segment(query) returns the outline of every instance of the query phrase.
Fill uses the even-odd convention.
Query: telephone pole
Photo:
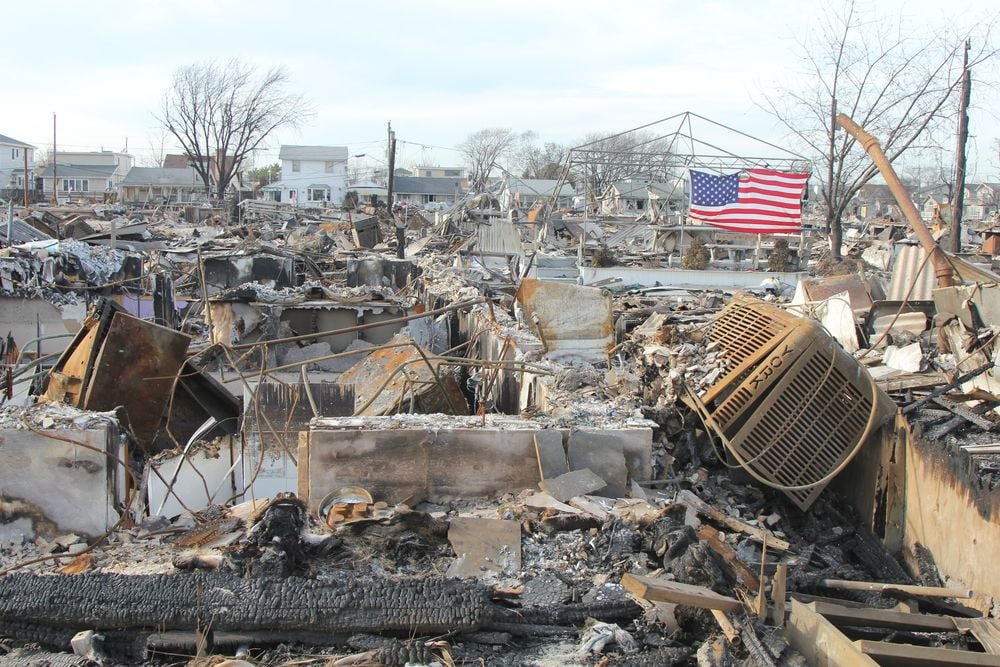
[[[961,226],[964,203],[964,193],[966,174],[966,146],[968,135],[968,109],[971,98],[971,75],[969,70],[968,61],[970,46],[970,40],[966,40],[964,52],[962,80],[960,99],[959,122],[957,139],[955,185],[955,193],[953,201],[949,250],[953,253],[958,253],[961,249]]]
[[[51,157],[53,168],[53,184],[52,205],[58,205],[58,195],[57,172],[57,156],[56,133],[56,115],[53,111],[53,148]]]
[[[388,124],[388,172],[387,195],[390,219],[393,223],[394,227],[395,236],[397,244],[396,253],[397,258],[402,259],[405,254],[405,212],[403,221],[397,221],[393,211],[393,195],[396,143],[395,132],[391,129],[391,120]]]

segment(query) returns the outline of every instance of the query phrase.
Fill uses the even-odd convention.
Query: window
[[[293,160],[292,162],[292,166],[291,168],[292,172],[300,172],[301,170],[301,162],[297,160]]]
[[[61,191],[68,192],[89,192],[89,181],[86,179],[62,179],[62,186]]]
[[[335,163],[334,161],[325,161],[325,173],[330,174],[334,173]]]
[[[18,148],[12,148],[11,151],[11,158],[14,159],[20,158],[20,149]]]
[[[432,171],[430,170],[425,170],[424,172],[424,176],[427,177],[431,177],[432,175]]]
[[[17,187],[22,187],[24,182],[22,176],[17,176]]]
[[[327,199],[328,189],[324,188],[310,188],[308,191],[308,199],[311,201],[326,201]]]
[[[445,170],[445,177],[458,177],[461,175],[459,170]]]

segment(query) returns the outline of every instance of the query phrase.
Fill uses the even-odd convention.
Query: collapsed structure
[[[868,261],[853,275],[810,275],[818,257],[804,234],[790,244],[758,245],[751,260],[735,235],[655,220],[567,215],[522,221],[499,216],[487,196],[411,220],[400,248],[387,212],[310,211],[251,202],[241,226],[220,224],[226,211],[81,209],[24,211],[11,226],[12,242],[0,255],[5,404],[0,421],[0,664],[144,664],[218,655],[260,664],[1000,665],[993,601],[1000,588],[989,564],[1000,537],[996,517],[998,475],[996,334],[1000,329],[1000,280],[978,246],[948,258],[958,284],[935,288],[931,253],[905,239],[859,238],[853,252]],[[675,268],[699,236],[713,245],[708,269]],[[767,253],[796,255],[780,270],[758,271]]]

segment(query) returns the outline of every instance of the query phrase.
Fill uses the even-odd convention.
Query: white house
[[[524,179],[508,176],[504,181],[500,195],[501,206],[503,210],[518,209],[526,210],[545,202],[552,202],[556,208],[570,207],[577,192],[571,184],[553,179]]]
[[[60,198],[102,200],[112,193],[117,193],[122,182],[133,165],[133,156],[120,152],[103,150],[80,152],[57,152],[42,174],[44,194],[50,197],[56,189]]]
[[[23,189],[25,182],[24,165],[26,156],[28,167],[28,188],[33,190],[33,183],[34,155],[35,147],[31,145],[4,135],[0,134],[0,189],[12,188]]]
[[[282,145],[279,154],[281,165],[281,180],[261,189],[273,199],[299,206],[318,206],[328,203],[341,204],[347,191],[347,176],[348,148],[344,146],[302,146]]]

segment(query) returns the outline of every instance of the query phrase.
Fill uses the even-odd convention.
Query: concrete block
[[[566,453],[563,441],[563,432],[556,430],[542,430],[535,434],[534,439],[540,474],[543,480],[557,477],[569,471]]]
[[[119,516],[115,509],[124,479],[124,472],[110,456],[120,458],[117,428],[111,424],[81,430],[67,429],[36,432],[24,430],[0,429],[0,525],[27,531],[26,538],[41,536],[50,539],[66,533],[76,533],[90,537],[102,534],[118,520]],[[86,448],[55,438],[67,438],[96,449]]]
[[[461,578],[482,576],[485,572],[512,573],[519,571],[521,566],[521,524],[516,521],[460,517],[450,520],[448,538],[456,554],[456,559],[448,569],[447,576]]]
[[[623,445],[618,436],[593,432],[571,432],[567,449],[570,469],[574,471],[588,469],[605,481],[606,487],[601,494],[611,497],[622,497],[626,495],[628,486],[628,472],[625,460]]]
[[[553,479],[539,481],[539,487],[560,502],[565,502],[575,497],[590,494],[604,489],[607,485],[606,481],[588,468],[568,472]]]

